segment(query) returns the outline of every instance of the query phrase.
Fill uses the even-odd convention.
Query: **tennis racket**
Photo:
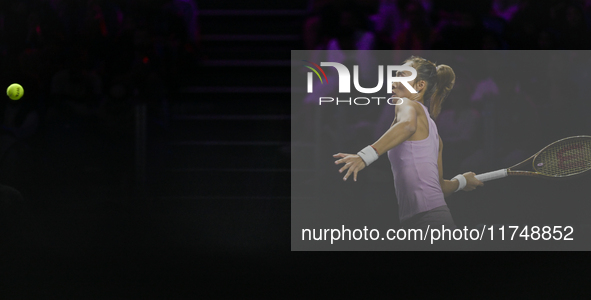
[[[503,178],[509,176],[525,176],[538,177],[550,179],[558,179],[571,178],[581,175],[591,169],[591,136],[572,136],[554,142],[545,147],[537,153],[525,160],[509,168],[481,174],[475,176],[475,178],[483,182]]]

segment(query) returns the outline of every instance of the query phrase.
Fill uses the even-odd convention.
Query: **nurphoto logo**
[[[351,78],[349,69],[342,64],[334,62],[321,62],[320,66],[314,63],[312,62],[304,61],[313,65],[322,73],[323,77],[319,74],[317,70],[310,66],[305,66],[315,72],[308,72],[307,89],[308,94],[313,92],[313,74],[315,73],[322,84],[325,82],[328,84],[328,80],[326,74],[321,66],[325,66],[334,67],[338,73],[339,83],[339,93],[351,93]],[[410,66],[394,65],[387,65],[387,92],[392,94],[392,82],[399,82],[405,86],[411,93],[416,93],[418,92],[408,83],[416,78],[417,74],[416,70]],[[383,65],[378,65],[378,84],[372,88],[363,88],[359,83],[359,65],[353,65],[353,84],[358,92],[366,94],[371,94],[379,92],[382,89],[384,81],[383,71],[384,67]],[[397,77],[394,71],[400,71],[411,71],[411,76],[405,77]]]
[[[351,74],[349,70],[345,65],[335,62],[321,62],[320,65],[306,60],[302,60],[310,65],[305,66],[313,72],[307,72],[307,93],[313,93],[314,81],[314,73],[319,80],[321,84],[328,84],[328,79],[322,66],[327,67],[334,67],[338,75],[338,93],[351,93]],[[387,93],[392,94],[392,82],[399,82],[403,85],[413,94],[418,92],[408,83],[416,78],[417,74],[416,70],[412,67],[399,65],[387,65],[386,71],[387,85]],[[365,94],[373,94],[377,93],[382,89],[384,82],[384,65],[378,65],[378,82],[376,86],[372,88],[366,88],[361,86],[359,82],[359,65],[353,65],[353,84],[357,92]],[[372,101],[367,97],[358,97],[354,99],[341,99],[333,97],[319,97],[319,105],[322,105],[322,103],[333,102],[337,105],[341,102],[358,105],[367,105]],[[399,97],[390,97],[386,102],[391,105],[399,105],[403,103]],[[400,77],[396,76],[396,71],[407,71],[411,72],[411,76]],[[370,97],[377,100],[378,105],[380,105],[380,99],[386,99],[386,97]]]

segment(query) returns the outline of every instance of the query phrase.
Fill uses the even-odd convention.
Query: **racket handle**
[[[475,178],[483,182],[502,178],[508,176],[507,173],[507,169],[503,169],[499,170],[486,173],[476,175]]]

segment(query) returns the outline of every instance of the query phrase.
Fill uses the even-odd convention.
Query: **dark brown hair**
[[[441,110],[442,104],[444,100],[451,91],[455,83],[455,74],[452,68],[447,65],[440,64],[439,66],[432,62],[417,56],[412,56],[403,62],[405,63],[410,62],[417,72],[417,76],[414,82],[416,83],[422,80],[425,80],[427,86],[424,95],[425,100],[429,101],[430,107],[430,113],[433,119],[437,117]]]

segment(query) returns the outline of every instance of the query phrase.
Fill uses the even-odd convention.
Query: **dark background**
[[[502,1],[522,5],[512,17],[510,5],[502,5],[494,14],[490,0],[468,5],[458,1],[397,1],[386,4],[380,20],[379,1],[254,1],[211,0],[177,1],[102,0],[92,1],[54,0],[0,1],[0,80],[4,86],[17,82],[24,86],[25,96],[16,103],[6,98],[3,104],[0,173],[2,188],[2,258],[0,292],[6,299],[166,299],[199,298],[212,299],[264,297],[306,299],[333,295],[346,285],[365,298],[391,291],[418,294],[430,290],[445,296],[452,288],[434,282],[439,289],[410,289],[392,285],[391,276],[415,277],[438,273],[434,270],[456,270],[464,264],[478,264],[481,274],[503,273],[504,283],[473,279],[453,285],[461,290],[476,284],[485,284],[493,294],[529,295],[524,282],[551,286],[557,277],[532,278],[536,265],[551,274],[567,265],[572,272],[559,278],[563,284],[581,276],[585,260],[565,254],[553,264],[532,254],[511,257],[530,267],[507,273],[497,258],[446,253],[425,258],[422,253],[375,255],[363,262],[344,252],[321,255],[289,252],[289,77],[289,49],[327,49],[331,40],[342,49],[356,49],[355,36],[373,37],[375,49],[586,49],[588,45],[588,4],[584,1]],[[434,268],[432,262],[439,261],[442,268]],[[406,20],[413,25],[404,30]]]

